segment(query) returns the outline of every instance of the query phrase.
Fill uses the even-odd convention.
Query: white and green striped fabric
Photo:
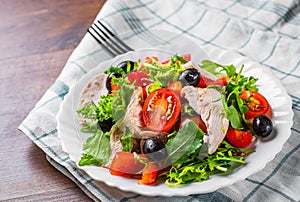
[[[133,193],[124,192],[95,181],[83,172],[79,170],[76,166],[62,150],[60,141],[57,135],[56,118],[60,105],[71,86],[83,75],[103,61],[112,58],[88,33],[83,39],[79,45],[74,51],[57,80],[41,99],[19,127],[37,145],[45,152],[50,163],[71,179],[89,196],[96,201],[213,201],[300,201],[300,75],[300,0],[292,0],[178,0],[174,1],[154,0],[107,0],[97,17],[116,34],[121,34],[130,31],[134,35],[127,35],[124,41],[129,43],[135,34],[139,34],[140,39],[145,42],[145,46],[155,47],[165,43],[175,43],[178,37],[187,37],[198,45],[209,54],[213,52],[232,51],[239,57],[246,57],[270,69],[286,89],[293,101],[292,106],[294,114],[294,123],[291,129],[292,133],[282,150],[263,170],[241,181],[208,194],[197,194],[181,197],[148,197]],[[176,33],[167,40],[163,39],[146,31],[141,34],[143,29],[159,29],[168,30]],[[180,188],[173,191],[180,192]]]

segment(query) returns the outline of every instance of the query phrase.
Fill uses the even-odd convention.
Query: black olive
[[[109,132],[111,128],[114,124],[115,122],[110,118],[111,119],[100,121],[102,122],[98,121],[98,125],[100,129],[104,132]]]
[[[111,86],[111,82],[113,77],[120,78],[122,77],[122,74],[118,72],[113,72],[109,74],[106,80],[106,87],[109,93],[111,93],[112,89]]]
[[[149,159],[153,161],[160,161],[166,158],[167,154],[166,147],[165,149],[165,144],[158,138],[153,137],[145,140],[142,149],[143,150],[142,152],[146,154]]]
[[[193,68],[189,68],[189,69],[184,70],[179,76],[178,80],[183,84],[183,86],[189,85],[197,87],[200,80],[200,73],[197,69]]]
[[[126,74],[127,73],[128,73],[132,71],[133,69],[134,71],[134,62],[129,60],[128,61],[124,61],[118,64],[117,66],[118,68],[122,68]]]
[[[264,138],[270,135],[273,129],[273,124],[270,118],[265,115],[262,114],[255,117],[252,124],[253,129],[256,135],[258,135],[260,137]]]

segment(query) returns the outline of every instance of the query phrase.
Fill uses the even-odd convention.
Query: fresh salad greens
[[[170,64],[163,64],[157,61],[155,61],[151,64],[147,63],[142,64],[145,71],[149,71],[149,74],[150,80],[154,81],[154,85],[161,87],[159,88],[167,87],[169,81],[177,81],[180,74],[183,70],[182,66],[177,63],[176,62],[176,61],[180,61],[184,63],[188,62],[187,61],[181,57],[177,55],[175,55],[171,57]]]
[[[102,146],[105,145],[110,145],[109,134],[108,132],[104,133],[100,130],[97,130],[94,134],[94,135],[88,138],[83,148],[83,150],[87,153],[84,153],[79,163],[80,166],[89,165],[93,165],[100,166],[108,162],[108,161],[110,157],[111,151],[109,146]]]
[[[82,131],[93,133],[87,140],[83,148],[84,153],[79,163],[80,166],[90,165],[101,166],[109,163],[111,158],[110,132],[103,131],[99,125],[104,122],[109,120],[116,125],[111,126],[112,130],[116,130],[118,123],[122,122],[124,117],[127,112],[127,107],[136,88],[142,87],[143,91],[146,96],[159,89],[169,88],[170,83],[174,82],[178,82],[178,78],[185,69],[182,65],[188,62],[187,59],[176,54],[164,63],[154,60],[150,63],[146,62],[134,63],[134,68],[130,67],[130,63],[126,62],[125,69],[114,67],[109,68],[105,73],[108,74],[115,72],[122,74],[122,78],[112,78],[113,85],[119,86],[117,90],[113,90],[111,94],[102,95],[98,103],[89,103],[77,111],[79,115],[87,119],[82,125]],[[216,174],[228,174],[235,168],[246,163],[244,157],[255,151],[242,148],[238,148],[233,146],[224,139],[215,153],[207,154],[204,138],[207,134],[193,121],[190,121],[177,130],[174,130],[175,125],[168,133],[168,140],[164,145],[167,155],[164,160],[158,163],[162,169],[170,168],[158,177],[171,187],[176,187],[196,182],[200,182],[209,179],[210,176]],[[234,65],[223,65],[207,60],[203,60],[200,65],[201,68],[220,78],[226,78],[227,85],[210,85],[206,88],[216,88],[221,94],[223,106],[231,127],[238,130],[244,130],[249,128],[249,121],[244,115],[249,109],[241,97],[241,93],[246,90],[258,91],[256,84],[257,79],[251,76],[247,77],[242,74],[244,66],[242,66],[238,72]],[[119,141],[122,146],[122,152],[129,152],[134,153],[134,158],[139,161],[142,157],[133,152],[134,144],[133,140],[135,135],[132,131],[126,128],[126,132]],[[147,86],[137,86],[137,79],[133,82],[128,79],[131,72],[138,72],[142,65],[142,73],[147,73],[147,77],[142,77],[148,82]],[[181,113],[191,117],[197,114],[185,101],[181,107]]]
[[[167,183],[171,187],[176,187],[188,184],[195,182],[200,182],[209,179],[210,175],[221,174],[229,174],[233,170],[238,167],[246,164],[244,157],[245,156],[235,155],[234,154],[242,152],[246,155],[254,151],[251,150],[243,149],[239,149],[232,146],[225,141],[223,141],[216,152],[210,155],[208,155],[204,158],[200,158],[195,152],[192,157],[184,159],[184,163],[180,164],[173,164],[170,170],[165,178]]]
[[[257,87],[255,84],[258,79],[251,76],[247,77],[242,74],[244,68],[244,64],[240,69],[238,73],[234,65],[224,66],[211,61],[205,60],[202,63],[201,68],[216,75],[220,76],[225,75],[221,72],[225,72],[227,76],[227,80],[228,84],[222,90],[222,99],[224,107],[225,107],[226,115],[230,122],[232,127],[236,129],[246,129],[248,122],[245,117],[244,113],[248,111],[248,108],[240,96],[243,91],[248,90],[254,91],[258,91]]]
[[[232,146],[224,140],[216,152],[210,155],[201,156],[200,151],[203,145],[203,139],[204,133],[194,122],[190,121],[181,128],[167,144],[166,147],[168,151],[168,155],[165,161],[171,162],[171,168],[165,176],[161,176],[170,187],[176,187],[185,184],[189,184],[195,182],[200,182],[208,179],[210,175],[227,173],[235,167],[245,164],[244,156],[254,151],[252,150],[236,148]],[[243,153],[243,155],[239,154]]]

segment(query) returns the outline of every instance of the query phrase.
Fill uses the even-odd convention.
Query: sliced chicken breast
[[[106,88],[106,80],[108,75],[103,73],[100,73],[91,80],[83,90],[81,93],[80,100],[79,99],[78,109],[81,109],[85,104],[93,102],[96,104],[99,102],[101,94],[102,95],[106,95],[108,92]],[[89,121],[84,118],[85,117],[79,116],[79,121],[81,124],[85,122],[83,121]]]
[[[210,154],[214,153],[217,149],[219,145],[224,139],[229,126],[229,121],[226,117],[225,111],[222,103],[221,96],[220,92],[212,88],[198,88],[191,86],[186,86],[182,89],[181,93],[186,100],[188,101],[189,105],[193,108],[195,112],[199,114],[206,125],[208,135],[204,137],[204,142],[206,142],[208,146],[208,153]]]
[[[110,132],[111,157],[109,164],[112,160],[117,152],[122,151],[122,146],[120,140],[126,133],[126,128],[127,128],[135,135],[139,134],[144,126],[141,116],[142,108],[143,97],[143,93],[142,88],[138,88],[136,89],[135,89],[130,101],[127,107],[127,109],[123,120],[121,120],[114,125]],[[110,165],[105,165],[108,166]]]

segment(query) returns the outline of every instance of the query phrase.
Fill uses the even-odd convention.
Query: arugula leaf
[[[109,161],[111,153],[110,143],[109,134],[108,132],[104,133],[100,130],[97,130],[93,136],[89,137],[84,145],[83,149],[85,153],[83,154],[79,163],[80,166],[89,165],[95,165],[95,164],[99,165],[103,165],[107,163]]]
[[[238,113],[237,109],[232,105],[225,109],[227,117],[228,118],[230,122],[232,127],[236,129],[242,129],[244,128],[240,118],[239,111]]]
[[[167,142],[166,147],[168,154],[168,155],[165,161],[169,164],[179,164],[187,161],[191,159],[190,155],[194,154],[198,155],[202,145],[202,138],[203,140],[204,132],[192,121],[191,121],[187,123],[175,134],[175,136]]]
[[[211,175],[218,174],[227,174],[231,171],[238,166],[246,164],[244,160],[244,156],[254,151],[243,149],[235,148],[225,141],[223,141],[215,153],[208,155],[204,159],[200,158],[195,158],[191,161],[186,162],[181,164],[173,164],[171,168],[165,177],[165,183],[171,187],[176,187],[188,184],[195,182],[199,182],[203,181],[208,180]],[[238,156],[232,155],[235,153],[239,153],[244,155]]]
[[[187,61],[182,57],[176,54],[172,56],[171,59],[171,60],[173,64],[177,62],[178,61],[182,62],[184,64],[188,62],[189,61]]]
[[[221,73],[225,71],[227,78],[228,82],[227,86],[223,88],[223,95],[222,97],[227,119],[230,121],[232,127],[239,130],[244,129],[247,125],[248,120],[246,119],[244,114],[248,109],[248,107],[244,105],[243,101],[240,97],[241,93],[245,90],[258,91],[257,87],[255,84],[258,79],[251,76],[247,77],[242,74],[244,68],[243,64],[238,72],[234,65],[221,65],[217,63],[207,60],[201,62],[202,66],[201,67],[207,71],[216,75],[217,76],[225,76]]]
[[[220,65],[212,61],[208,60],[202,60],[201,63],[201,68],[215,75],[218,75],[219,73],[219,71],[217,71],[218,67],[220,67]]]
[[[236,69],[234,65],[222,65],[209,60],[203,60],[201,63],[201,68],[215,75],[220,77],[223,76],[222,72],[225,71],[228,77],[231,77],[235,75],[236,73]]]

